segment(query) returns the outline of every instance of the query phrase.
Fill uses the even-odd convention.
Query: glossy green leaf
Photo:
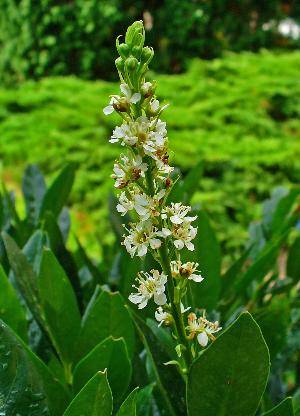
[[[289,251],[287,263],[287,275],[292,278],[295,283],[297,283],[300,279],[300,237],[297,237],[293,243]]]
[[[107,376],[106,372],[98,372],[83,388],[75,397],[67,409],[62,416],[110,416],[112,412],[112,396],[110,388],[107,380]]]
[[[198,232],[194,241],[195,247],[195,251],[186,253],[186,260],[200,263],[198,268],[205,279],[200,283],[191,282],[190,287],[190,294],[194,307],[203,308],[210,310],[214,308],[218,300],[221,287],[221,279],[220,275],[221,269],[221,253],[219,244],[214,231],[211,226],[208,217],[204,211],[197,212],[198,218],[193,224],[198,227]]]
[[[120,402],[123,396],[128,389],[131,377],[132,368],[128,356],[126,345],[123,339],[114,339],[110,336],[99,344],[78,363],[74,371],[74,381],[73,383],[75,391],[78,392],[86,383],[93,376],[99,371],[103,371],[107,368],[107,377],[114,397],[116,402]]]
[[[27,323],[25,311],[21,305],[19,300],[13,287],[9,281],[0,263],[0,319],[8,325],[26,342],[27,340]]]
[[[81,307],[82,298],[82,294],[80,285],[80,281],[76,264],[70,251],[66,248],[64,240],[60,229],[54,216],[52,212],[47,212],[44,216],[43,228],[46,232],[50,242],[50,246],[57,259],[64,269],[66,274],[72,285],[74,291],[79,302]]]
[[[251,416],[255,414],[264,391],[268,377],[270,364],[268,349],[258,326],[249,313],[244,313],[198,357],[192,365],[188,379],[187,392],[187,403],[189,416]]]
[[[152,405],[153,399],[153,392],[154,384],[151,384],[146,386],[138,391],[137,399],[136,404],[137,402],[137,416],[150,416],[151,414]]]
[[[278,405],[269,411],[263,414],[263,416],[294,416],[294,412],[292,399],[291,398],[287,398],[284,400]]]
[[[33,233],[24,246],[22,250],[26,257],[28,261],[31,265],[35,273],[38,274],[42,257],[43,248],[48,246],[49,242],[45,233],[41,230],[38,230]]]
[[[64,271],[56,259],[53,253],[48,249],[44,249],[40,270],[39,279],[39,288],[42,306],[46,322],[46,328],[53,343],[56,349],[64,363],[70,364],[73,360],[75,348],[80,329],[80,323],[81,319],[76,300],[72,287]]]
[[[25,201],[26,207],[27,218],[30,224],[34,225],[37,224],[39,218],[39,214],[41,207],[42,201],[46,191],[46,187],[44,178],[39,168],[35,165],[29,165],[25,170],[22,181],[22,188]]]
[[[76,168],[74,164],[68,164],[59,174],[55,179],[51,185],[46,192],[43,199],[40,212],[40,219],[44,216],[47,211],[50,211],[56,217],[57,217],[66,203],[73,185],[74,180],[75,176],[75,172]]]
[[[7,325],[0,321],[0,414],[7,416],[14,416],[18,414],[27,416],[46,415],[56,416],[62,414],[67,405],[69,398],[66,392],[60,383],[55,379],[42,361],[30,351],[22,341],[13,332]]]
[[[16,283],[20,292],[24,298],[28,307],[39,324],[43,324],[43,320],[37,280],[37,276],[27,258],[14,241],[6,232],[2,234],[3,239],[6,249],[10,265],[14,273]]]
[[[112,293],[103,291],[91,307],[85,316],[85,320],[83,321],[78,352],[79,358],[85,355],[103,340],[110,336],[117,338],[124,338],[128,351],[129,357],[133,356],[135,337],[133,324],[130,316],[123,299],[119,293]]]
[[[117,416],[136,416],[136,404],[137,398],[138,388],[137,388],[132,391],[122,404],[118,412],[117,411]]]

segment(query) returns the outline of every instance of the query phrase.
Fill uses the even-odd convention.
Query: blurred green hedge
[[[257,51],[260,47],[269,48],[281,46],[299,46],[299,42],[280,37],[276,30],[277,23],[288,15],[299,21],[300,9],[296,2],[277,0],[267,1],[249,0],[242,2],[227,0],[168,0],[164,1],[154,0],[150,2],[145,0],[128,1],[122,0],[39,0],[2,0],[0,6],[0,81],[11,83],[29,78],[37,79],[43,76],[73,74],[87,79],[102,78],[111,78],[115,54],[114,39],[134,20],[144,18],[147,34],[147,40],[155,49],[157,55],[156,70],[179,72],[185,68],[188,58],[193,57],[213,58],[220,55],[223,50],[248,50]]]
[[[277,54],[265,52],[258,54],[246,53],[238,54],[228,54],[225,58],[212,61],[195,60],[187,73],[180,75],[170,75],[158,76],[160,98],[170,102],[172,106],[163,114],[168,124],[171,149],[174,153],[172,162],[186,172],[200,160],[204,160],[204,176],[199,182],[199,190],[193,202],[203,204],[210,214],[222,240],[230,250],[238,248],[245,238],[247,225],[260,215],[258,203],[269,196],[273,186],[300,182],[300,87],[299,76],[300,52]],[[120,152],[120,148],[107,142],[116,120],[113,116],[105,117],[101,110],[108,102],[108,95],[118,91],[117,83],[83,81],[73,77],[44,79],[38,82],[26,82],[19,89],[0,90],[0,155],[3,159],[5,179],[20,179],[23,167],[30,162],[38,162],[43,170],[50,174],[67,161],[74,161],[80,164],[72,199],[76,206],[76,216],[82,233],[90,240],[94,232],[101,241],[111,239],[109,234],[107,197],[113,186],[113,182],[109,177],[114,159]],[[87,210],[89,217],[83,216]]]

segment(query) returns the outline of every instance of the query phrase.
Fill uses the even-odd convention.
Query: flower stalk
[[[135,219],[126,230],[123,243],[130,256],[144,257],[149,252],[161,266],[161,270],[141,271],[136,279],[138,284],[132,286],[137,290],[129,296],[129,300],[142,309],[153,299],[158,307],[155,316],[160,325],[171,326],[173,335],[177,342],[176,351],[180,359],[180,366],[183,376],[187,373],[196,351],[193,342],[195,334],[199,346],[206,346],[208,338],[213,339],[212,333],[218,330],[218,322],[212,324],[203,317],[199,318],[190,313],[185,325],[185,313],[190,309],[183,306],[188,284],[192,281],[200,284],[203,279],[197,268],[198,264],[190,262],[182,264],[181,259],[181,250],[194,251],[193,240],[197,233],[197,228],[193,224],[197,217],[190,216],[191,208],[180,203],[168,203],[168,197],[173,183],[171,175],[174,169],[169,165],[168,142],[166,124],[160,118],[167,105],[161,105],[155,95],[156,83],[146,81],[145,76],[148,70],[148,66],[154,54],[153,49],[144,46],[145,34],[143,23],[139,21],[134,23],[127,30],[124,44],[117,39],[116,46],[119,53],[116,63],[121,82],[121,95],[112,95],[109,104],[103,111],[107,115],[115,112],[121,116],[122,124],[114,129],[110,142],[121,144],[127,151],[127,155],[121,155],[119,160],[115,162],[113,175],[115,186],[120,192],[117,210],[122,216],[130,212]]]

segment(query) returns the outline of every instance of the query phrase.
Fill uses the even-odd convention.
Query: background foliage
[[[188,59],[195,56],[209,58],[220,56],[224,50],[249,50],[256,51],[262,48],[295,47],[299,46],[299,41],[282,37],[278,34],[277,25],[283,18],[292,17],[299,21],[300,12],[298,2],[291,0],[280,0],[264,1],[250,0],[241,2],[233,0],[218,0],[208,1],[202,0],[186,1],[180,0],[152,1],[138,0],[133,2],[125,0],[64,0],[60,1],[50,0],[3,0],[1,4],[0,25],[0,80],[13,83],[28,78],[39,78],[43,76],[74,74],[84,78],[111,78],[115,55],[112,51],[114,47],[114,39],[133,21],[145,17],[148,43],[155,48],[157,56],[155,67],[159,70],[177,72],[185,69]]]
[[[185,173],[199,161],[203,161],[203,174],[193,201],[201,204],[208,212],[216,227],[220,238],[231,252],[243,244],[249,222],[259,217],[261,213],[259,202],[268,197],[274,186],[300,182],[300,145],[299,138],[300,90],[299,75],[300,53],[276,53],[264,52],[259,54],[245,53],[237,55],[233,54],[210,62],[195,60],[186,74],[169,76],[158,75],[160,98],[172,103],[165,115],[169,130],[170,146],[174,151],[173,162]],[[89,82],[70,77],[66,78],[47,78],[37,82],[27,82],[17,89],[2,89],[0,95],[0,129],[1,143],[0,152],[4,165],[4,177],[8,182],[19,181],[26,163],[38,162],[44,172],[50,174],[69,160],[80,165],[72,197],[76,214],[75,222],[80,225],[81,237],[87,237],[91,243],[94,233],[101,242],[112,240],[107,218],[107,199],[113,184],[109,177],[114,159],[119,151],[107,142],[116,119],[103,116],[102,109],[107,103],[107,95],[118,92],[118,84],[103,82]]]

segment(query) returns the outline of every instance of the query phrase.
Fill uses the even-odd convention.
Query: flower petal
[[[105,115],[109,115],[113,113],[114,111],[114,107],[111,105],[106,106],[104,109],[103,107],[103,112]]]
[[[208,343],[208,337],[205,331],[200,333],[197,336],[197,340],[199,344],[203,347],[206,347]]]

